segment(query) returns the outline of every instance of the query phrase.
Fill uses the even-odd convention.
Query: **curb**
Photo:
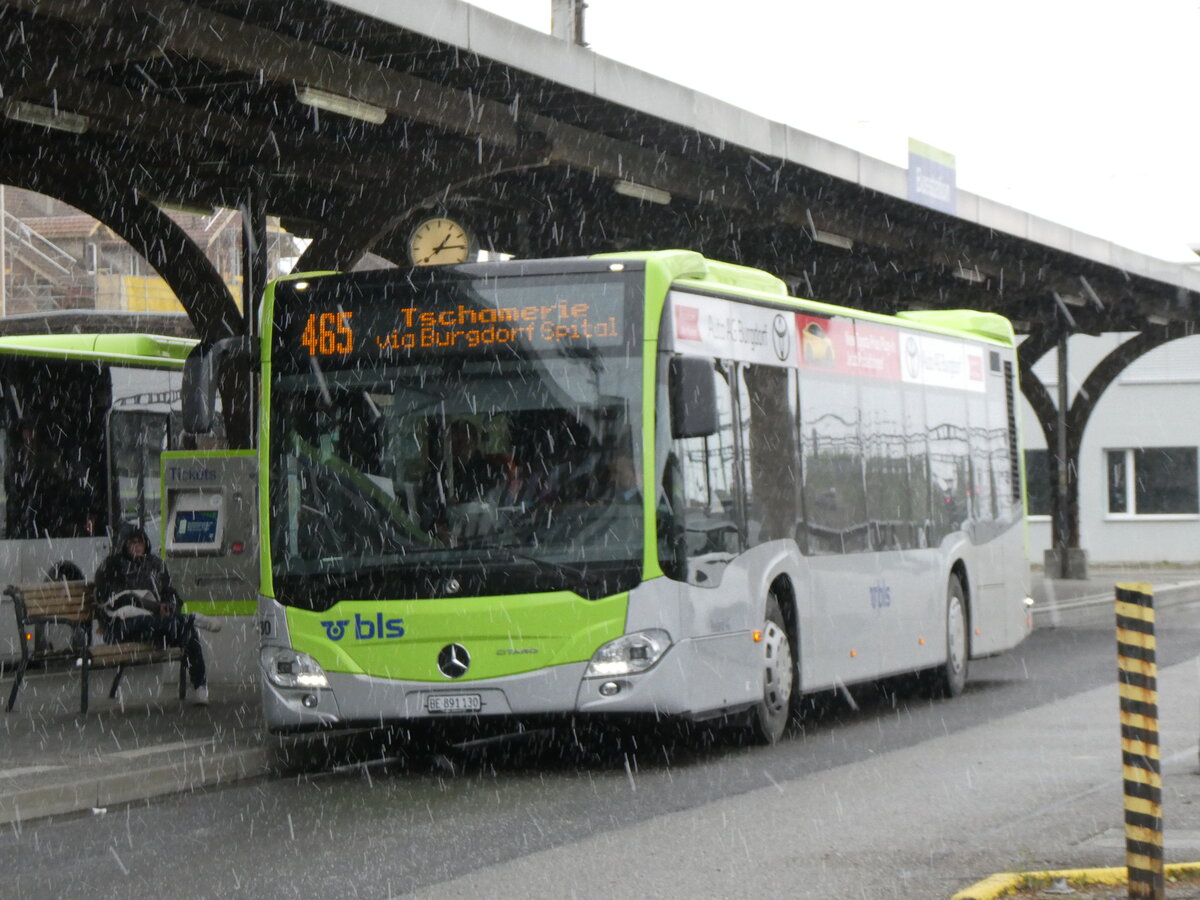
[[[1111,589],[1107,592],[1058,602],[1038,602],[1033,608],[1034,617],[1050,615],[1056,612],[1063,612],[1114,603],[1114,593]],[[1156,587],[1153,592],[1156,599],[1161,599],[1164,603],[1156,604],[1158,609],[1190,602],[1194,602],[1195,598],[1179,597],[1174,595],[1187,593],[1200,588],[1200,581],[1172,582]]]
[[[271,771],[272,753],[266,746],[188,757],[169,763],[132,772],[126,771],[103,775],[84,773],[77,780],[25,790],[0,793],[0,825],[20,825],[25,822],[50,816],[90,811],[101,815],[111,805],[135,802],[266,775]]]
[[[1111,868],[1075,869],[994,874],[970,887],[953,895],[950,900],[993,900],[1010,895],[1021,889],[1044,887],[1059,879],[1065,879],[1068,884],[1083,885],[1123,885],[1127,883],[1127,870],[1124,866]],[[1164,872],[1166,877],[1200,874],[1200,861],[1165,865]]]

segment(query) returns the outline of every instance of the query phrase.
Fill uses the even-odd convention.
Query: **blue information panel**
[[[909,142],[908,185],[908,200],[948,214],[957,214],[956,191],[956,163],[953,155],[911,138]]]
[[[210,545],[216,542],[219,510],[181,510],[176,513],[174,527],[174,543],[179,544]]]

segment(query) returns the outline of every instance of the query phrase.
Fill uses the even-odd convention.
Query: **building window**
[[[1193,447],[1163,447],[1107,451],[1108,513],[1113,515],[1200,515],[1200,498],[1197,475],[1197,449]]]
[[[1028,514],[1032,516],[1051,516],[1052,488],[1049,463],[1049,451],[1042,449],[1025,450],[1026,485]]]

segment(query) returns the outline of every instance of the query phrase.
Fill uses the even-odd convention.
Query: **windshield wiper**
[[[567,579],[569,584],[582,584],[583,590],[573,588],[575,592],[588,599],[596,599],[607,594],[607,579],[602,575],[598,576],[588,572],[586,566],[582,567],[548,560],[510,548],[505,548],[514,559],[530,563],[541,572],[553,574]]]

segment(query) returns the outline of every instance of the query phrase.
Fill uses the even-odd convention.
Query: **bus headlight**
[[[670,635],[662,629],[651,629],[622,636],[600,647],[592,657],[584,676],[588,678],[621,676],[639,673],[647,670],[656,664],[671,645]]]
[[[268,680],[277,687],[292,688],[323,689],[328,688],[328,679],[322,668],[311,656],[287,648],[277,647],[264,647],[261,652],[261,663]]]

